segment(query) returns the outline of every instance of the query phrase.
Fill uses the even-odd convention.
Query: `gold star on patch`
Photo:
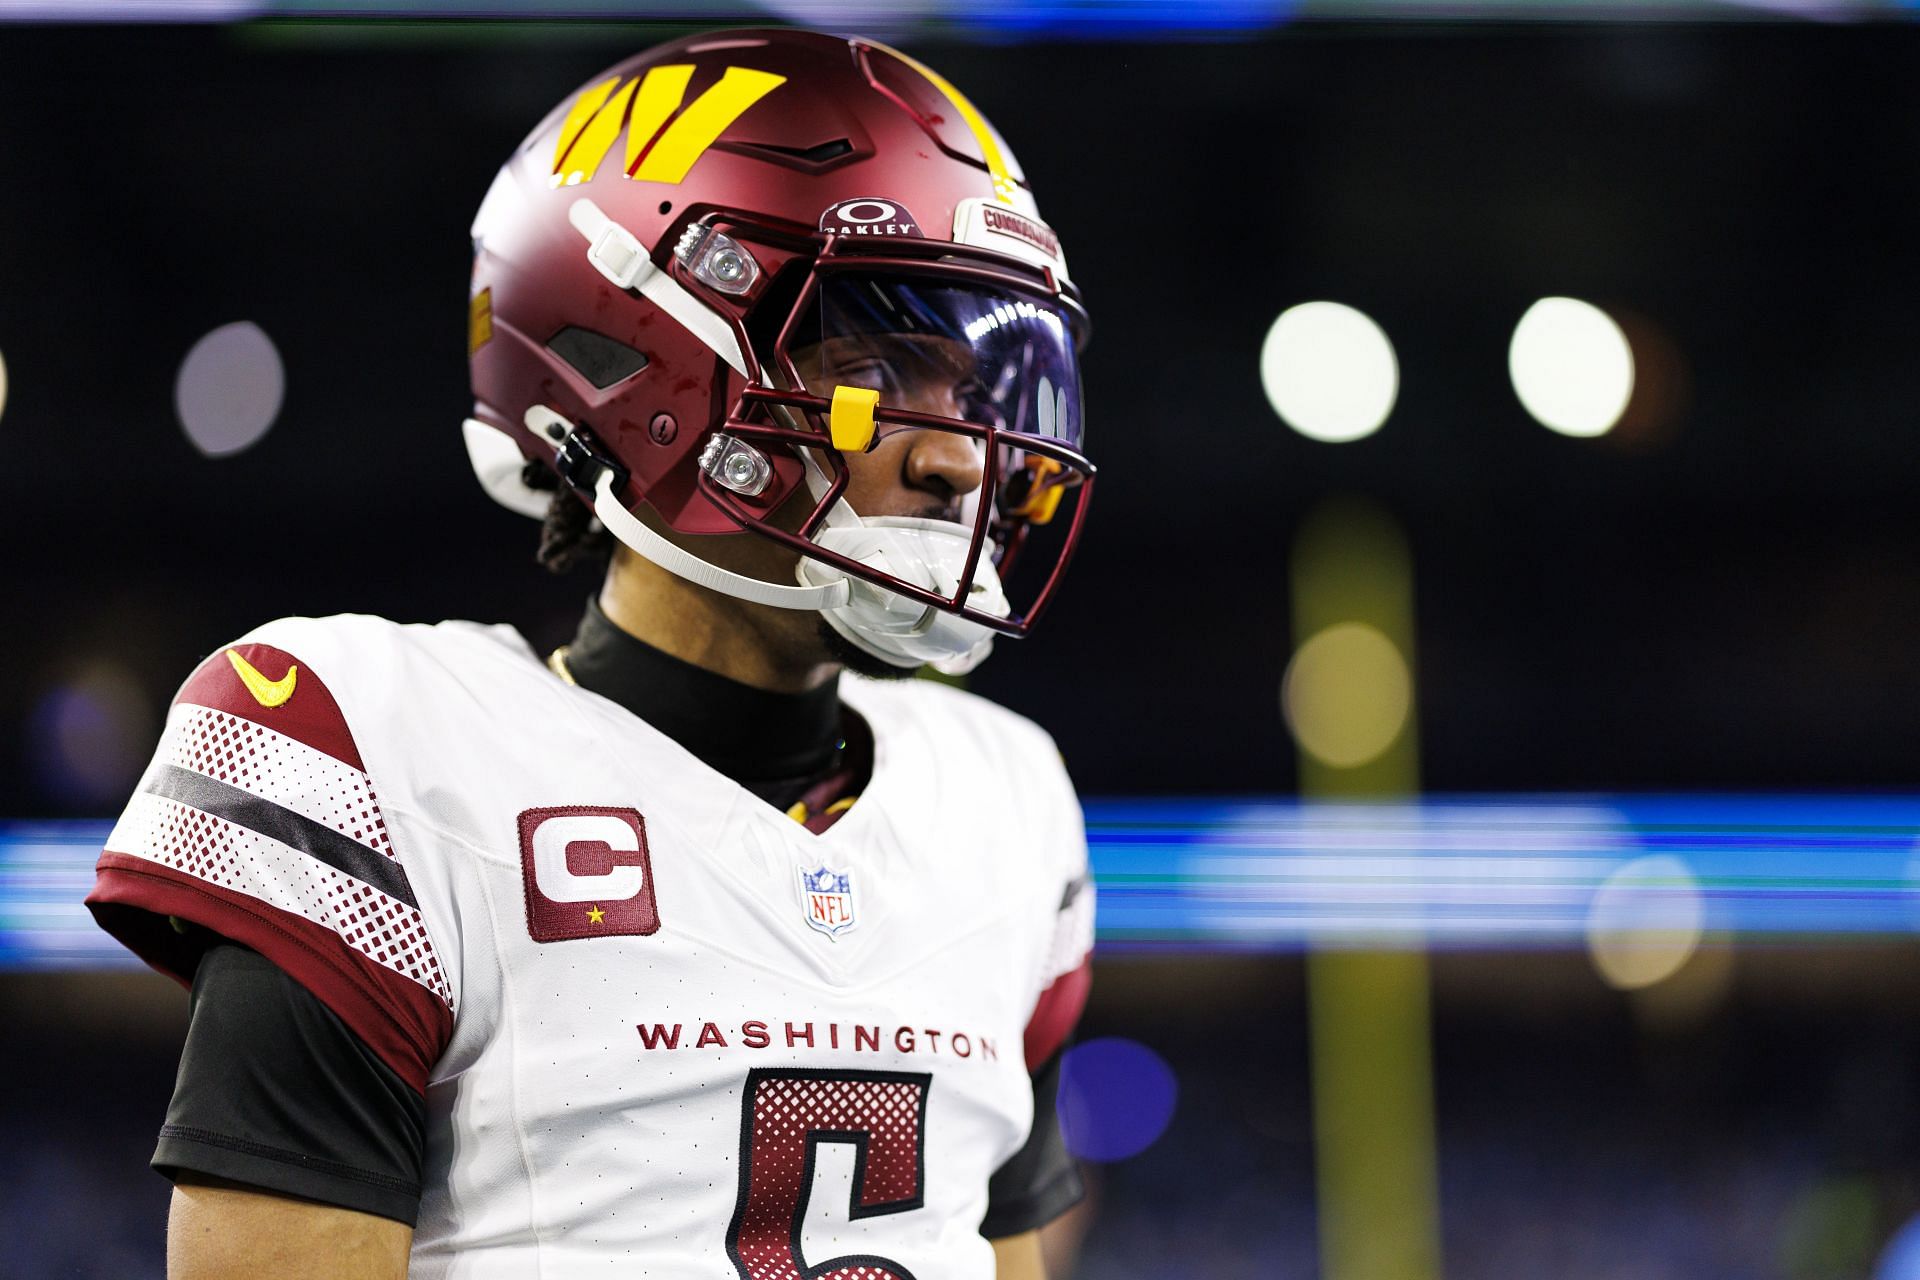
[[[605,912],[596,905],[589,909],[588,914],[589,922],[596,925],[601,923],[605,914]]]

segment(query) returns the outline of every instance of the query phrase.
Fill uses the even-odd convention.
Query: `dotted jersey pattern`
[[[453,993],[419,910],[285,843],[174,800],[141,791],[130,802],[108,844],[111,849],[150,860],[328,928],[353,950],[425,988],[452,1010]],[[208,776],[300,813],[391,857],[391,844],[367,775],[302,744],[236,717],[204,708],[178,707],[157,759]]]
[[[1096,893],[1092,883],[1084,885],[1070,903],[1058,913],[1042,978],[1043,985],[1077,969],[1088,957],[1093,949]]]
[[[170,711],[168,728],[158,755],[161,760],[232,785],[327,826],[377,852],[393,858],[392,846],[368,775],[327,754],[255,722],[219,710],[188,704],[176,704]]]

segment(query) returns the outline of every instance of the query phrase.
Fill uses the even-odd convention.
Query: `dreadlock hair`
[[[547,571],[563,575],[582,567],[603,567],[612,550],[613,538],[598,521],[589,506],[559,480],[552,470],[538,463],[528,462],[521,476],[528,487],[553,492],[543,521],[536,558]]]

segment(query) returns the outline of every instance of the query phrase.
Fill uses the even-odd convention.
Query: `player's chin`
[[[849,641],[822,618],[817,623],[819,639],[832,660],[847,670],[870,679],[883,680],[900,680],[914,677],[919,669],[896,666],[860,649]]]

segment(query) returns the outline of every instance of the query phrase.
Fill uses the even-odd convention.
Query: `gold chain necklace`
[[[546,660],[546,665],[553,673],[569,685],[577,686],[577,682],[571,671],[567,661],[569,646],[563,645],[550,652]]]

